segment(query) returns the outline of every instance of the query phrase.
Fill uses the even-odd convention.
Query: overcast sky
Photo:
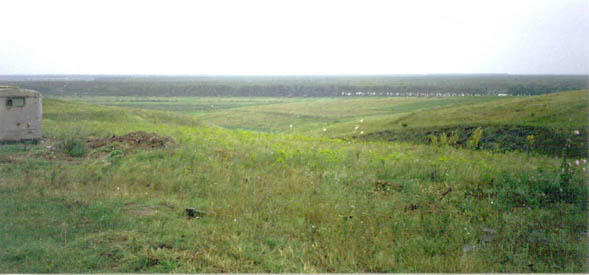
[[[368,1],[364,0],[352,1],[212,1],[53,1],[0,1],[0,74],[186,74],[190,75],[213,74],[399,74],[466,73],[558,74],[589,74],[589,1],[536,1]]]

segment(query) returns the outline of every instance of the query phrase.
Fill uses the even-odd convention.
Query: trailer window
[[[13,97],[11,98],[7,98],[6,102],[6,106],[9,107],[23,107],[25,104],[25,98],[23,97]]]

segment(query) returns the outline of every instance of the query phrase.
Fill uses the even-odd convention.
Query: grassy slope
[[[310,98],[306,99],[274,98],[152,98],[84,97],[82,101],[102,104],[176,111],[190,114],[214,124],[232,129],[251,129],[274,132],[294,132],[309,135],[326,135],[332,137],[356,136],[361,129],[365,134],[394,129],[404,129],[403,123],[408,125],[408,129],[419,127],[449,127],[454,125],[489,124],[517,125],[552,128],[586,128],[588,90],[583,91],[566,92],[530,97],[472,97],[432,98],[365,97],[355,98]],[[327,128],[327,132],[323,133],[322,128]],[[356,125],[360,126],[358,130],[354,131]],[[289,128],[290,123],[294,125],[293,129]]]
[[[428,110],[414,115],[402,121],[412,124],[423,126],[430,126],[453,123],[457,124],[490,123],[513,124],[546,127],[551,127],[582,128],[586,127],[587,111],[588,106],[587,101],[589,94],[589,90],[582,91],[567,92],[531,97],[511,97],[504,100],[493,102],[486,102],[478,104],[470,104],[440,111]]]
[[[132,151],[114,147],[104,157],[72,160],[49,160],[43,157],[49,149],[44,146],[0,145],[0,243],[5,244],[0,251],[0,271],[5,272],[431,272],[543,272],[582,272],[587,254],[586,182],[581,166],[573,165],[571,183],[565,184],[559,175],[560,163],[558,159],[514,153],[503,154],[394,143],[347,142],[292,134],[275,134],[229,130],[215,127],[210,119],[204,121],[172,113],[93,106],[54,100],[45,100],[44,135],[58,140],[64,136],[97,137],[143,130],[172,136],[180,143],[174,148]],[[336,102],[320,115],[332,120],[344,115],[348,123],[358,119]],[[184,207],[195,207],[208,212],[203,218],[187,220],[183,212]],[[267,105],[268,112],[297,113],[298,106]],[[374,107],[385,109],[406,99],[391,99],[389,103]],[[362,99],[351,99],[356,108],[365,108]],[[375,110],[359,111],[368,121]],[[293,115],[301,117],[314,112],[310,109]]]
[[[497,99],[497,97],[434,98],[396,98],[329,98],[311,99],[305,102],[299,102],[248,107],[228,110],[223,112],[203,114],[201,117],[219,125],[230,128],[248,127],[252,125],[266,125],[265,128],[277,131],[291,131],[289,125],[294,123],[294,132],[305,134],[321,134],[322,128],[328,128],[330,137],[335,134],[353,134],[354,125],[359,124],[359,119],[365,119],[364,127],[380,127],[376,124],[371,126],[369,121],[388,121],[405,116],[411,112],[417,112],[429,108],[439,108],[475,102],[483,102]]]
[[[213,121],[223,126],[236,127],[241,124],[247,126],[258,121],[267,121],[266,114],[288,116],[294,124],[301,117],[314,117],[325,121],[324,125],[336,136],[354,135],[354,126],[359,124],[365,133],[376,132],[389,129],[402,128],[402,123],[406,123],[410,127],[421,127],[444,126],[471,124],[511,124],[544,127],[586,128],[587,101],[589,91],[585,91],[569,92],[531,97],[486,97],[442,98],[360,98],[342,99],[338,98],[318,99],[311,102],[306,102],[257,106],[235,109],[228,111],[222,115],[210,114],[203,115],[203,119],[212,117]],[[303,123],[303,133],[319,133],[323,127],[309,127]],[[284,123],[269,128],[286,130],[289,125]],[[225,119],[227,113],[238,113],[231,119]],[[364,119],[363,125],[358,121]]]
[[[584,156],[586,133],[589,90],[530,97],[466,97],[444,98],[342,98],[313,99],[312,101],[252,106],[202,114],[197,115],[202,119],[227,128],[277,132],[293,132],[307,135],[344,138],[351,137],[364,137],[369,140],[401,140],[422,143],[427,143],[429,133],[438,135],[459,129],[462,144],[472,133],[472,129],[481,126],[486,130],[480,145],[486,148],[526,150],[526,135],[536,135],[536,143],[532,148],[536,152],[554,155],[558,155],[568,136],[576,129],[581,130],[581,136],[575,139],[576,156]]]

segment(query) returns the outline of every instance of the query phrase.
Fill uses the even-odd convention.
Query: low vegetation
[[[194,97],[190,98],[90,97],[74,98],[81,101],[110,106],[121,106],[145,109],[167,110],[192,115],[202,121],[229,129],[250,130],[277,133],[295,133],[309,136],[376,141],[399,141],[426,144],[432,143],[430,136],[455,135],[455,147],[468,147],[468,142],[476,129],[481,128],[482,132],[478,147],[486,150],[503,151],[523,151],[555,156],[560,156],[567,139],[573,139],[571,153],[578,158],[586,156],[587,140],[586,124],[587,102],[579,99],[587,98],[587,90],[530,97],[504,97],[490,96],[446,98],[442,97],[424,98],[410,97],[344,98],[224,98]],[[531,145],[528,139],[530,135],[536,137]],[[575,130],[579,131],[579,135],[572,135]]]
[[[587,82],[587,75],[518,75],[496,74],[447,74],[445,75],[389,75],[323,76],[140,76],[109,76],[101,75],[69,76],[65,75],[41,76],[0,76],[0,85],[15,85],[40,91],[45,95],[58,96],[131,96],[184,97],[188,96],[221,97],[309,97],[386,96],[414,96],[507,95],[536,95],[589,88]]]
[[[14,143],[0,146],[0,272],[294,272],[587,272],[587,211],[586,152],[577,137],[586,137],[586,100],[586,91],[534,97],[500,99],[496,97],[449,98],[341,99],[296,99],[200,112],[188,110],[173,112],[87,104],[51,99],[44,100],[44,142],[37,145]],[[558,155],[526,150],[486,150],[491,127],[542,127],[568,135]],[[374,137],[384,130],[415,133],[419,129],[433,129],[423,142],[390,141]],[[542,144],[544,136],[533,131],[522,138],[529,148]],[[501,120],[484,114],[498,111],[515,116]],[[451,133],[463,124],[473,128],[472,132]],[[199,214],[192,218],[187,216],[185,208],[195,208]],[[543,104],[541,111],[529,108],[524,104]],[[557,105],[565,106],[567,111],[558,111]],[[428,119],[435,115],[441,120]]]

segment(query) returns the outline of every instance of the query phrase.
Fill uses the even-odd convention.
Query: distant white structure
[[[508,94],[502,93],[498,94],[496,95],[498,96],[508,96]]]
[[[38,140],[42,138],[42,102],[40,93],[36,91],[24,89],[12,86],[0,86],[0,142],[5,141]]]

